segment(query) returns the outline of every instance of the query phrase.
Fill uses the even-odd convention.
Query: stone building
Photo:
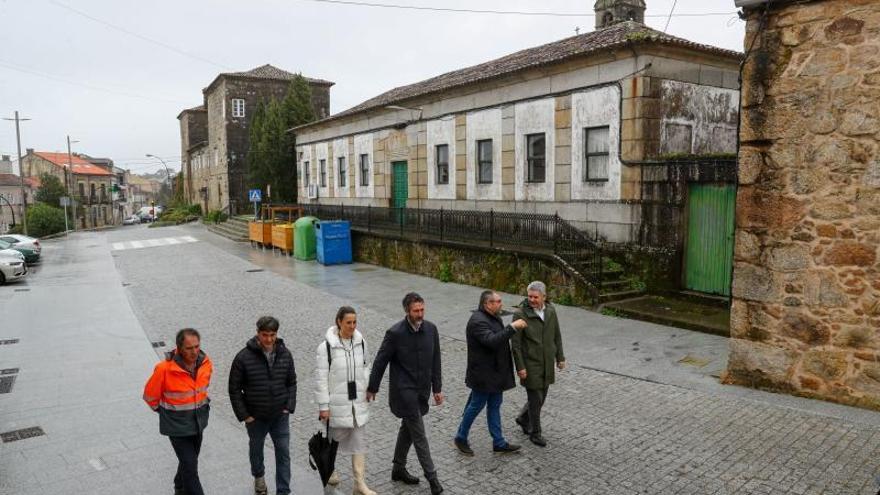
[[[735,166],[732,159],[719,168],[711,164],[676,168],[665,161],[673,155],[735,154],[739,105],[738,72],[742,54],[667,35],[628,18],[644,19],[644,1],[620,0],[596,2],[597,16],[610,12],[614,21],[592,32],[521,51],[492,61],[394,89],[326,119],[297,128],[299,196],[304,202],[361,206],[555,213],[601,241],[616,244],[657,244],[673,253],[667,257],[681,259],[686,237],[685,213],[651,209],[674,198],[686,204],[688,185],[720,182],[727,194],[730,232],[719,232],[720,242],[731,244]],[[728,259],[718,262],[726,268],[727,280],[717,291],[729,293],[730,249]],[[619,19],[613,16],[631,11],[632,15]]]
[[[22,157],[22,169],[25,177],[39,178],[42,174],[47,173],[56,177],[65,185],[77,205],[76,216],[79,228],[92,228],[110,224],[113,219],[113,211],[111,197],[113,173],[78,156],[65,153],[38,152],[28,148],[26,156]]]
[[[880,240],[880,40],[880,3],[873,0],[775,1],[737,0],[749,16],[745,46],[750,49],[743,73],[743,103],[731,333],[731,352],[726,378],[728,382],[772,389],[866,407],[880,408],[880,281],[878,259]]]
[[[11,173],[0,173],[0,233],[5,233],[12,227],[21,223],[24,209],[23,207],[21,181],[19,176]],[[35,191],[39,186],[39,181],[34,178],[28,177],[24,179],[24,191],[27,198],[27,205],[33,204]]]
[[[283,99],[295,75],[267,64],[246,72],[220,73],[203,91],[203,105],[184,110],[178,115],[181,137],[182,168],[185,178],[185,193],[189,202],[201,204],[205,211],[228,208],[234,212],[242,205],[247,205],[247,155],[249,148],[249,124],[258,103],[274,98]],[[329,115],[329,90],[334,83],[318,79],[306,78],[311,88],[313,110],[319,119]]]

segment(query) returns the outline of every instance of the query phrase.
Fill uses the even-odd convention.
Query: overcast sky
[[[156,171],[162,165],[143,156],[148,153],[163,157],[172,168],[179,169],[181,152],[177,116],[181,109],[202,104],[201,91],[219,72],[242,71],[267,63],[289,71],[336,82],[331,91],[331,113],[342,111],[384,91],[541,44],[593,29],[593,16],[563,17],[437,12],[331,4],[307,0],[151,0],[145,3],[126,0],[0,0],[0,117],[11,117],[15,110],[34,120],[22,123],[22,150],[66,151],[66,135],[77,141],[72,150],[115,160],[117,164],[136,173]],[[745,24],[736,18],[733,0],[677,0],[675,14],[726,13],[730,15],[671,18],[668,33],[702,43],[741,51]],[[369,0],[373,3],[468,9],[592,14],[593,0]],[[648,25],[663,31],[674,0],[648,0]],[[0,154],[16,155],[14,124],[0,120]]]

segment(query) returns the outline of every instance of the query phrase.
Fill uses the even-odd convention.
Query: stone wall
[[[880,3],[873,0],[830,0],[804,3],[787,3],[773,9],[762,22],[763,8],[750,12],[745,47],[754,46],[743,73],[743,106],[733,294],[731,354],[725,382],[763,387],[880,410],[880,282],[877,252],[880,239]]]
[[[415,242],[354,231],[353,236],[353,252],[355,261],[387,267],[396,270],[437,278],[444,281],[464,284],[516,294],[524,294],[528,283],[535,280],[541,280],[547,283],[549,300],[585,306],[589,304],[589,296],[570,276],[551,261],[524,254],[498,250],[470,248],[463,246],[458,248],[427,242]]]

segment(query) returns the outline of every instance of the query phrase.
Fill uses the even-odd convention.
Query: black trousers
[[[187,495],[205,495],[198,474],[198,457],[200,452],[202,441],[202,433],[196,435],[179,437],[175,436],[169,437],[173,448],[178,459],[178,467],[177,472],[174,478],[174,485],[175,489],[183,489]]]
[[[542,431],[540,415],[542,407],[546,400],[550,388],[546,387],[542,389],[526,389],[527,395],[527,402],[522,408],[518,417],[519,421],[525,424],[529,425],[529,429],[532,434],[540,435]]]
[[[408,454],[411,446],[415,446],[417,456],[426,477],[430,479],[435,476],[436,471],[433,463],[423,421],[422,416],[418,415],[413,417],[407,417],[402,419],[395,449],[393,463],[397,466],[402,467],[406,466]]]

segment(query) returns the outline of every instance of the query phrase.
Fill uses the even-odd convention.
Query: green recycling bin
[[[315,224],[319,220],[315,217],[307,216],[298,219],[294,224],[294,257],[299,260],[315,260],[317,255],[317,245]]]

